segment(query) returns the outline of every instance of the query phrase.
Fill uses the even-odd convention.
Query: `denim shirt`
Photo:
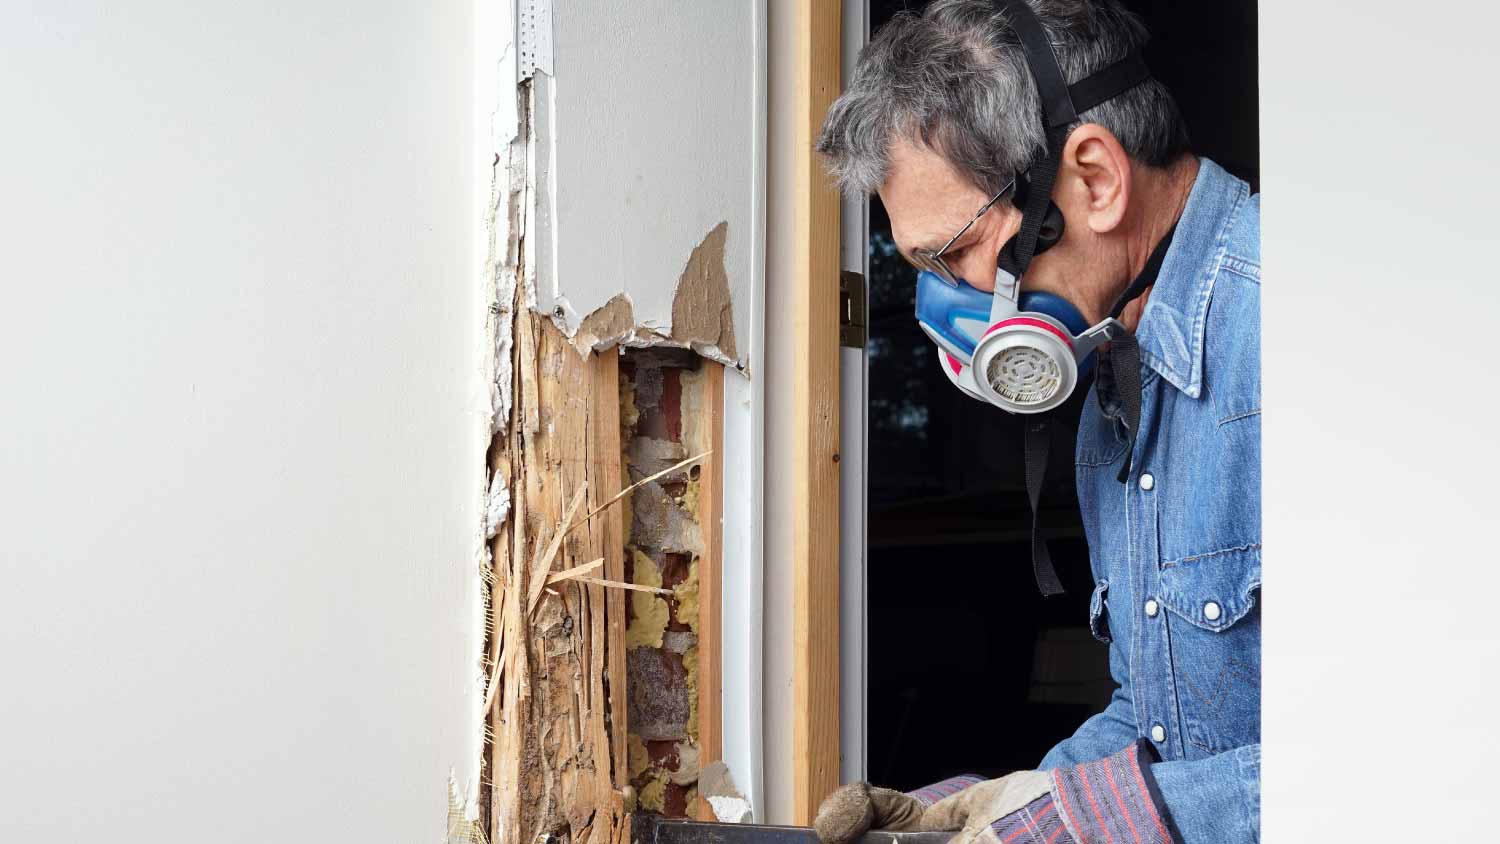
[[[1106,710],[1088,721],[1047,755],[1040,767],[1049,769],[1106,757],[1139,738],[1148,739],[1162,760],[1151,766],[1163,798],[1186,844],[1256,841],[1259,822],[1261,507],[1259,301],[1259,196],[1211,161],[1204,159],[1136,332],[1142,360],[1142,415],[1127,484],[1117,478],[1128,444],[1092,390],[1083,411],[1076,449],[1076,481],[1095,582],[1089,621],[1094,636],[1109,644],[1110,670],[1117,687]]]

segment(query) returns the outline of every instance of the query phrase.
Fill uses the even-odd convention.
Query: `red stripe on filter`
[[[983,336],[987,336],[1003,327],[1011,325],[1022,325],[1044,329],[1058,337],[1071,349],[1074,345],[1071,337],[1046,321],[1030,317],[1012,317],[990,326]]]
[[[962,369],[962,364],[953,354],[944,352],[949,366],[955,376],[961,375]]]

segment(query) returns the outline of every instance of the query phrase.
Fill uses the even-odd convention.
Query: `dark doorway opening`
[[[869,375],[868,776],[883,785],[907,790],[963,771],[989,775],[1035,767],[1047,750],[1107,703],[1112,689],[1105,646],[1091,638],[1086,621],[1092,580],[1070,467],[1073,430],[1058,431],[1040,520],[1068,594],[1046,600],[1037,593],[1029,564],[1029,510],[1023,487],[1020,420],[960,394],[937,369],[932,346],[913,319],[914,273],[895,251],[885,211],[874,197],[870,204],[869,278],[870,286]],[[1187,119],[1196,151],[1258,187],[1258,139],[1256,9],[1254,0],[1207,3],[1175,0],[1136,0],[1125,4],[1143,17],[1153,36],[1145,54],[1154,74],[1170,87]],[[920,13],[926,2],[869,0],[872,33],[902,9]],[[1064,429],[1076,427],[1082,392],[1063,413]]]

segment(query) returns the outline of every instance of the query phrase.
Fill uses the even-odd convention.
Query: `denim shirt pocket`
[[[1259,741],[1259,592],[1261,584],[1260,547],[1259,543],[1190,556],[1163,564],[1159,572],[1161,601],[1169,618],[1173,678],[1180,692],[1179,709],[1187,759],[1200,758]]]
[[[1108,619],[1106,599],[1109,584],[1107,579],[1100,579],[1091,595],[1089,610],[1089,626],[1091,634],[1100,642],[1110,643],[1112,639],[1108,626]]]
[[[1260,545],[1256,544],[1195,555],[1163,564],[1160,574],[1162,602],[1176,615],[1202,629],[1217,632],[1226,630],[1242,619],[1253,609],[1261,582]]]

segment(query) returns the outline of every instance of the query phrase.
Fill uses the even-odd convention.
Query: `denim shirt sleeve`
[[[1158,762],[1150,766],[1162,798],[1184,844],[1254,844],[1260,840],[1260,745],[1255,743],[1199,760]]]
[[[1128,700],[1124,698],[1122,690],[1117,689],[1114,698],[1105,710],[1087,719],[1073,735],[1054,746],[1046,755],[1039,766],[1040,770],[1048,770],[1082,763],[1102,758],[1136,740],[1138,734],[1132,715],[1133,710]]]

